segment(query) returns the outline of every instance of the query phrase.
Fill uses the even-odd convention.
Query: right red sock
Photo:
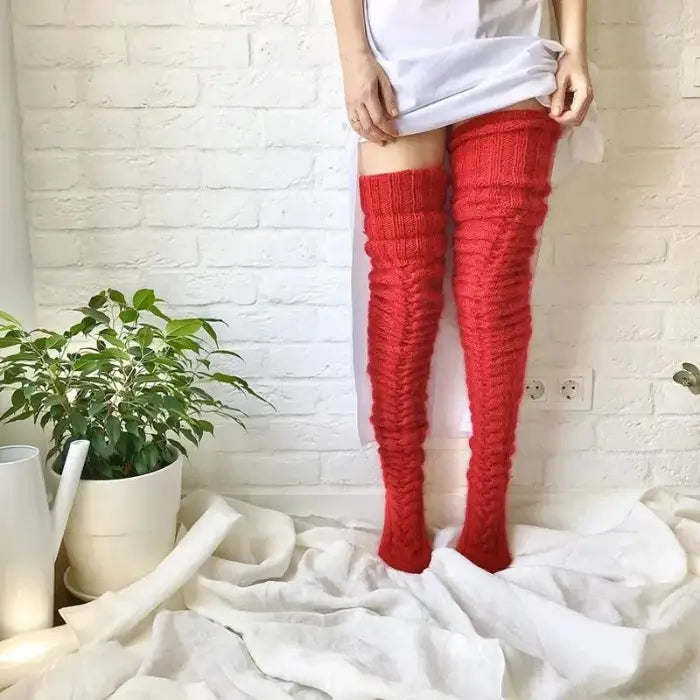
[[[368,372],[371,380],[373,403],[371,419],[378,445],[386,494],[384,527],[379,552],[382,559],[393,568],[414,573],[422,572],[430,563],[431,549],[425,525],[423,499],[423,444],[427,430],[427,390],[432,353],[443,304],[444,255],[446,246],[444,205],[448,178],[441,166],[423,169],[360,177],[361,206],[365,215],[366,249],[371,264],[368,327]]]

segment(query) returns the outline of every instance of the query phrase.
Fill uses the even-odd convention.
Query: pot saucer
[[[70,574],[71,570],[69,566],[64,572],[63,581],[65,588],[76,598],[85,602],[89,602],[97,599],[98,596],[86,593],[83,592],[76,588],[71,581]]]

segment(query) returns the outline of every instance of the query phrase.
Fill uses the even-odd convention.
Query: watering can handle
[[[70,444],[69,450],[65,460],[61,477],[51,513],[52,517],[53,553],[55,559],[59,552],[68,519],[78,487],[90,444],[88,440],[76,440]]]

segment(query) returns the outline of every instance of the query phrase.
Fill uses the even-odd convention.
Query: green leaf
[[[21,327],[21,322],[17,319],[6,312],[0,310],[0,320],[4,321],[10,325],[16,327]]]
[[[218,344],[218,338],[216,332],[211,324],[207,321],[202,321],[202,327],[212,340],[216,344]]]
[[[182,338],[196,334],[202,327],[203,322],[199,319],[178,319],[170,321],[166,325],[166,335],[169,337],[178,338]]]
[[[78,413],[72,413],[70,417],[70,423],[77,437],[85,435],[88,427],[88,423],[86,418],[82,414]]]
[[[89,300],[88,305],[91,309],[100,309],[105,305],[107,300],[106,296],[104,292],[100,292],[100,293],[94,296]]]
[[[106,421],[105,426],[107,436],[111,445],[115,447],[122,432],[122,428],[120,420],[114,416],[110,416]]]
[[[139,329],[137,333],[137,340],[142,348],[149,347],[153,341],[154,335],[152,329],[147,326]]]
[[[156,301],[156,296],[152,289],[140,289],[133,295],[133,306],[138,310],[146,310],[151,308]]]
[[[205,432],[214,435],[214,427],[212,423],[208,421],[199,419],[198,423],[199,427]]]
[[[5,337],[0,337],[0,348],[5,348],[15,346],[21,344],[21,339],[14,337],[3,336]]]
[[[126,305],[126,300],[123,294],[117,290],[109,289],[107,293],[110,300],[122,306]]]
[[[244,359],[237,353],[231,350],[221,349],[212,350],[210,354],[218,354],[232,356],[240,360]]]
[[[163,312],[157,306],[153,305],[149,308],[149,312],[164,321],[168,322],[172,319]]]
[[[120,320],[124,323],[131,323],[137,320],[138,316],[138,312],[134,309],[130,307],[126,307],[120,312],[119,316]]]
[[[100,323],[107,325],[110,323],[110,318],[103,312],[97,310],[93,308],[83,307],[78,310],[85,315],[84,316],[88,317]]]
[[[13,393],[11,397],[11,405],[16,408],[23,406],[26,398],[24,394],[23,388],[19,388],[21,389],[16,389]]]

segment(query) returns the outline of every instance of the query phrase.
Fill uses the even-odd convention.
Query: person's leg
[[[467,381],[473,429],[468,479],[467,516],[456,548],[478,566],[492,572],[507,568],[511,560],[506,531],[506,499],[519,405],[522,396],[528,347],[531,334],[531,262],[536,246],[536,235],[546,216],[550,172],[561,129],[537,103],[529,109],[507,110],[473,119],[453,128],[450,145],[453,173],[453,214],[456,224],[454,251],[455,258],[453,283],[461,337],[467,368]]]
[[[384,528],[378,554],[389,566],[408,572],[422,572],[430,563],[431,549],[425,525],[423,505],[423,444],[427,429],[427,390],[432,352],[443,304],[444,259],[446,243],[444,210],[447,180],[443,165],[445,150],[445,131],[441,130],[403,138],[383,147],[369,143],[362,144],[360,155],[360,193],[367,239],[365,247],[370,261],[368,327],[368,366],[373,402],[371,419],[378,445],[386,494]]]

